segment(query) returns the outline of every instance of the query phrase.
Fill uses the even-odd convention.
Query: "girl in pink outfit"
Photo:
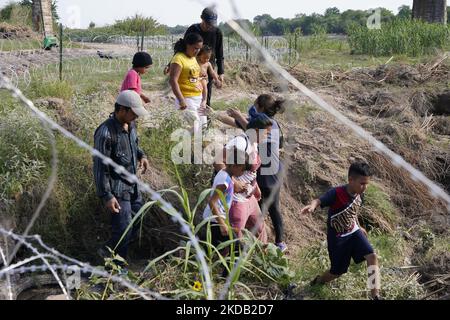
[[[144,103],[149,103],[150,99],[146,95],[142,93],[142,88],[141,75],[145,74],[152,64],[152,58],[148,53],[144,52],[139,52],[134,55],[132,65],[133,63],[133,69],[129,70],[122,84],[120,91],[132,90],[139,94]]]
[[[264,220],[258,202],[261,198],[261,193],[257,181],[257,172],[261,165],[261,160],[258,151],[258,145],[259,141],[263,141],[272,127],[272,122],[267,116],[262,114],[254,119],[248,124],[247,131],[243,134],[232,139],[225,147],[224,153],[233,148],[245,151],[249,156],[251,167],[238,177],[233,177],[233,181],[235,186],[235,191],[233,197],[233,201],[230,210],[230,224],[237,233],[239,237],[242,237],[242,230],[246,229],[254,233],[257,238],[264,243],[267,243],[267,235]],[[224,164],[215,164],[216,171],[222,168]]]

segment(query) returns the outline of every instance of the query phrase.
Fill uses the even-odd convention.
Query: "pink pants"
[[[245,202],[239,202],[233,201],[230,210],[229,214],[231,226],[238,232],[238,237],[242,237],[242,230],[246,229],[253,232],[258,239],[264,243],[267,243],[267,235],[263,218],[259,207],[258,202],[254,196],[253,196]]]

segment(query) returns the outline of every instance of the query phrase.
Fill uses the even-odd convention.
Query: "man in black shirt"
[[[191,25],[187,30],[185,34],[186,35],[190,33],[197,33],[202,37],[204,41],[204,45],[207,45],[213,49],[210,61],[214,68],[217,66],[219,78],[223,84],[224,78],[224,67],[223,44],[223,35],[221,30],[217,26],[217,14],[214,8],[205,8],[203,11],[201,16],[202,22],[198,24]],[[211,107],[211,100],[212,86],[213,82],[212,75],[209,75],[207,105]]]

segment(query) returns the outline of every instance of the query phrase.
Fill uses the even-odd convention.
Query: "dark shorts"
[[[330,273],[334,275],[341,275],[347,273],[352,257],[356,265],[364,261],[366,256],[374,253],[374,250],[366,237],[360,229],[354,233],[345,237],[335,237],[337,236],[330,231],[328,235],[328,249],[331,265]]]

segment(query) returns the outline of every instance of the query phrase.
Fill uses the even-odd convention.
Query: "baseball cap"
[[[206,7],[202,12],[201,18],[206,22],[211,25],[217,25],[217,21],[218,17],[216,10],[212,7]]]
[[[134,113],[139,117],[143,117],[148,115],[148,111],[144,108],[142,100],[139,94],[132,90],[125,90],[120,93],[116,100],[116,103],[124,107],[126,107],[131,108]]]

